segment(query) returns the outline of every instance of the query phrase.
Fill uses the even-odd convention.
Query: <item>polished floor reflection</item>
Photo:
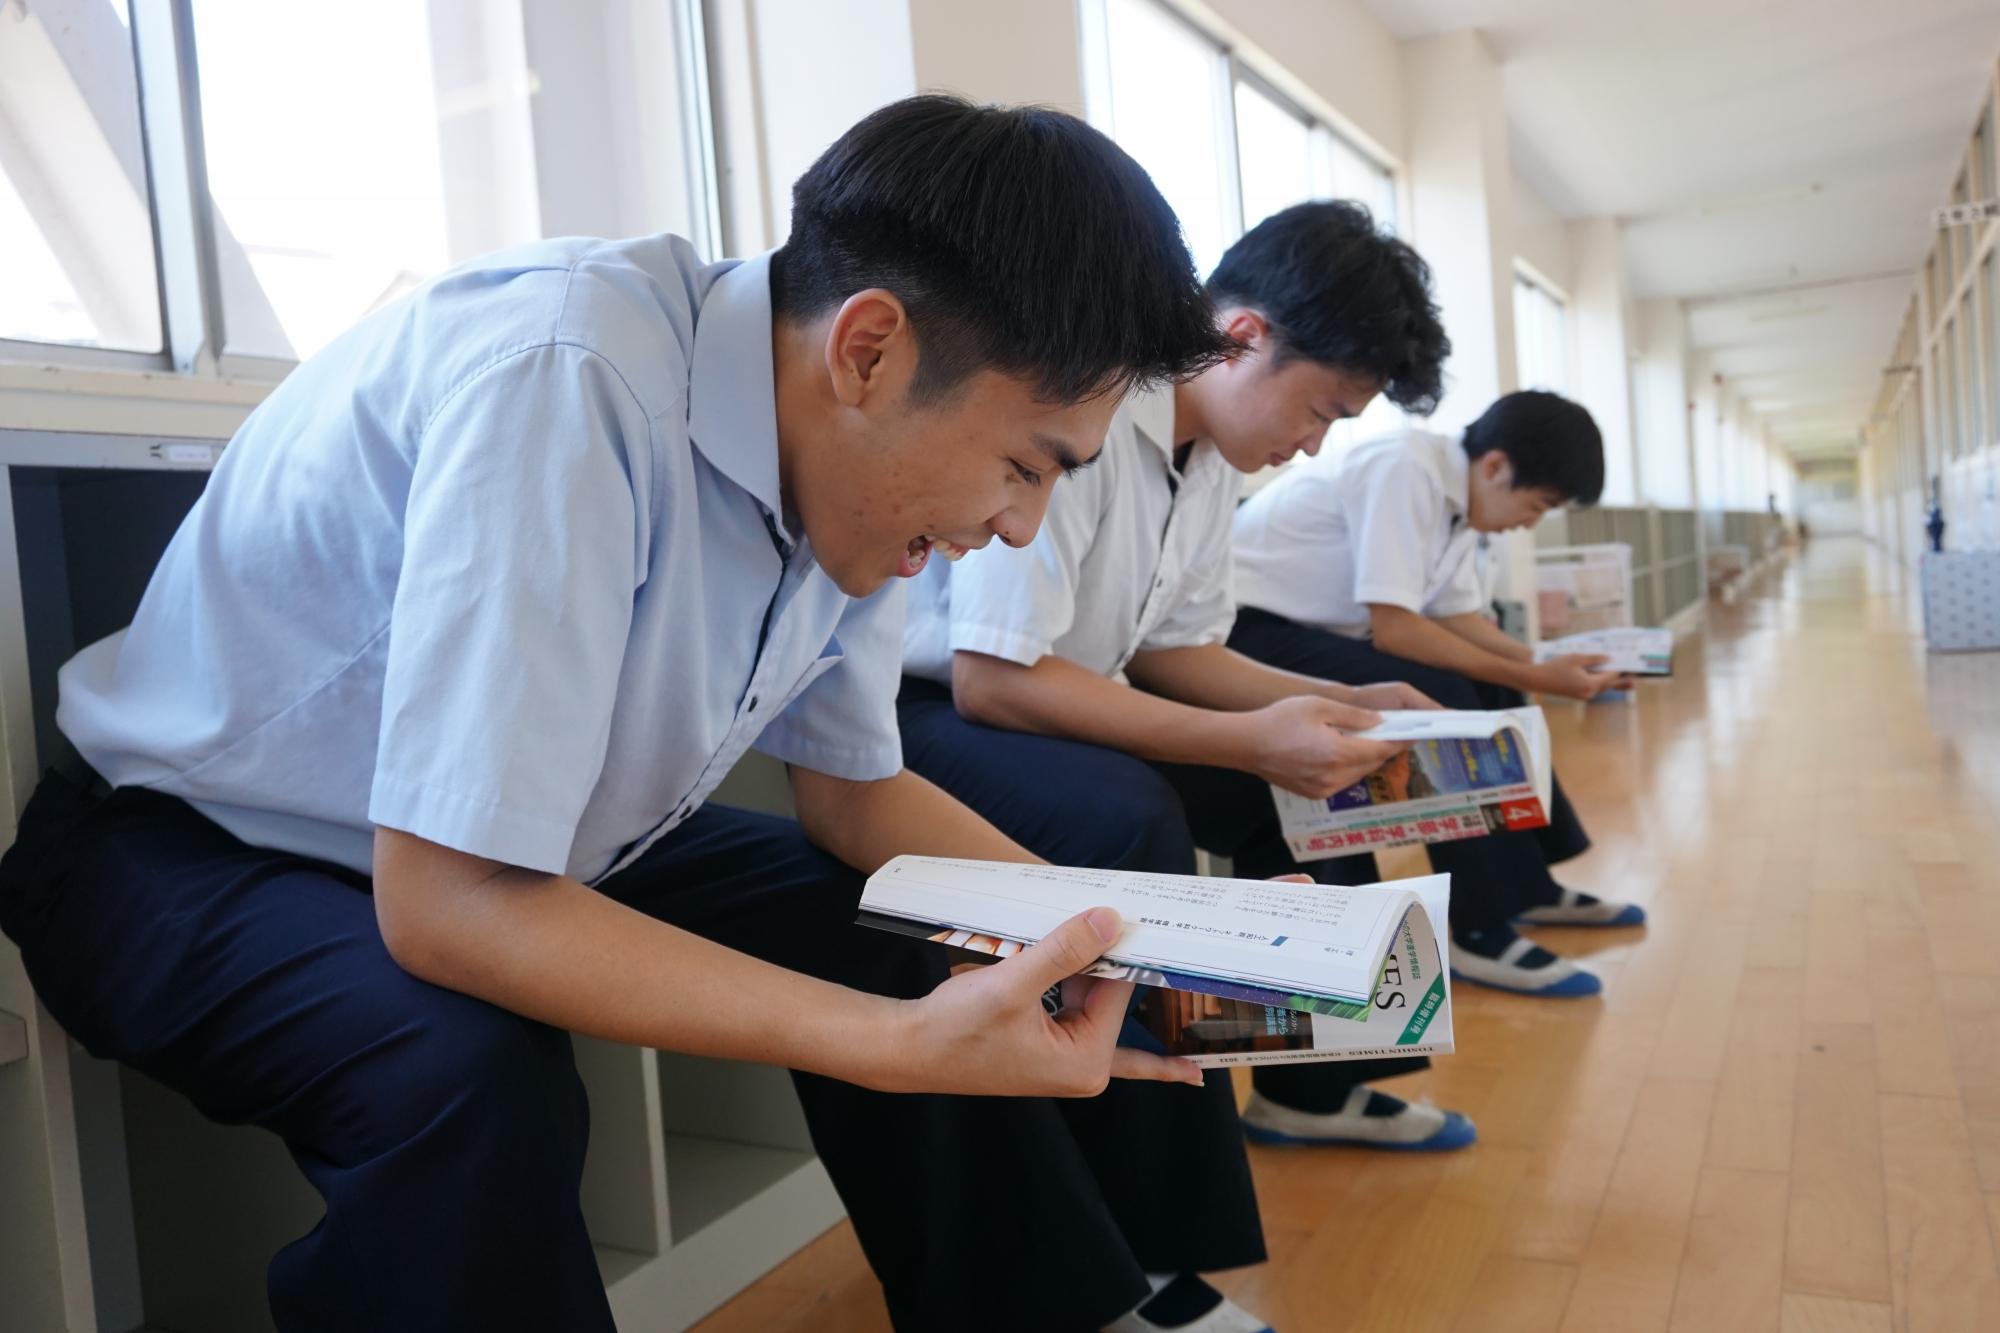
[[[1672,680],[1646,684],[1631,701],[1551,708],[1559,765],[1598,844],[1563,875],[1576,888],[1645,902],[1653,919],[1643,932],[1540,931],[1551,947],[1589,958],[1608,983],[1601,1000],[1545,1001],[1458,989],[1459,1054],[1401,1088],[1473,1114],[1482,1144],[1445,1159],[1254,1149],[1273,1261],[1227,1278],[1229,1291],[1285,1333],[1616,1333],[1868,1333],[2000,1330],[2000,653],[1931,656],[1923,648],[1912,579],[1858,539],[1823,539],[1760,577],[1684,646]],[[699,1326],[704,1330],[874,1330],[888,1327],[874,1283],[843,1225]]]

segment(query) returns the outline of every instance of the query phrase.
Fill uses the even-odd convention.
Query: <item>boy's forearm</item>
[[[1485,616],[1475,613],[1439,618],[1434,622],[1466,641],[1506,659],[1518,663],[1532,663],[1535,659],[1534,650],[1508,635]]]
[[[1144,690],[1190,706],[1226,712],[1247,712],[1299,695],[1316,695],[1344,703],[1353,703],[1353,687],[1271,667],[1219,643],[1192,647],[1143,651],[1134,655],[1126,670],[1129,678]]]
[[[636,911],[569,877],[529,871],[481,860],[393,830],[380,830],[375,859],[377,916],[393,958],[414,976],[552,1026],[633,1045],[804,1069],[886,1090],[909,1086],[916,1073],[900,1069],[910,1047],[909,1012],[900,1002],[841,987],[755,959]]]
[[[1533,689],[1532,662],[1520,662],[1485,649],[1424,616],[1400,607],[1371,605],[1371,623],[1375,645],[1384,652],[1478,680],[1522,690]]]
[[[1040,860],[963,803],[919,775],[907,770],[881,781],[852,781],[794,767],[790,774],[800,826],[817,846],[866,875],[900,854],[1036,863]]]
[[[1074,740],[1114,749],[1151,761],[1241,767],[1240,725],[1235,714],[1183,704],[1099,675],[1065,659],[1049,655],[1030,667],[979,654],[957,652],[953,668],[953,697],[960,715],[988,726]]]

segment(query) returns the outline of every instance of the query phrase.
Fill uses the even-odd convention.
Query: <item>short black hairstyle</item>
[[[1218,306],[1238,305],[1256,309],[1272,325],[1280,340],[1280,355],[1306,359],[1382,381],[1386,398],[1417,416],[1434,411],[1443,393],[1443,364],[1452,348],[1431,293],[1430,267],[1411,246],[1379,228],[1365,206],[1348,200],[1318,200],[1295,205],[1265,218],[1230,247],[1208,280],[1209,293]]]
[[[978,106],[957,97],[929,94],[897,101],[867,116],[827,149],[793,187],[792,232],[770,265],[773,309],[780,318],[813,319],[865,288],[883,287],[904,302],[920,357],[912,398],[935,402],[981,368],[1025,378],[1041,402],[1068,404],[1192,377],[1231,353],[1184,244],[1178,220],[1143,169],[1107,137],[1071,115],[1041,107]]]
[[[1564,502],[1591,506],[1601,497],[1605,473],[1602,434],[1590,414],[1583,406],[1550,391],[1530,390],[1506,394],[1494,402],[1464,433],[1462,445],[1471,460],[1499,449],[1512,465],[1514,489],[1543,489],[1555,493]]]

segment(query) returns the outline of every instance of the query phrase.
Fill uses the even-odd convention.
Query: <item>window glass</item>
[[[1237,150],[1242,189],[1242,215],[1246,229],[1276,212],[1315,196],[1315,184],[1313,132],[1308,122],[1249,82],[1238,81],[1235,91]]]
[[[448,262],[444,178],[429,15],[433,7],[394,0],[195,0],[194,9],[203,123],[228,352],[284,359],[308,357],[350,324],[444,268]]]
[[[133,49],[124,0],[79,0],[68,5],[0,5],[0,254],[6,255],[0,287],[0,338],[156,353],[162,346],[159,288]]]
[[[1145,168],[1178,217],[1199,273],[1208,274],[1234,237],[1235,210],[1225,194],[1224,143],[1219,122],[1219,87],[1227,77],[1221,51],[1195,30],[1151,0],[1106,0],[1112,136]]]

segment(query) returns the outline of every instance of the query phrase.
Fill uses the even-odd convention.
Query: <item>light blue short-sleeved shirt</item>
[[[703,265],[686,241],[664,236],[628,241],[554,240],[473,262],[366,320],[290,375],[240,429],[153,576],[133,625],[82,652],[61,670],[58,725],[112,785],[146,785],[184,798],[243,840],[368,870],[378,824],[511,865],[598,880],[694,812],[747,748],[845,779],[886,779],[902,768],[894,705],[901,657],[902,587],[850,600],[817,565],[806,539],[788,531],[779,485],[768,258]]]

